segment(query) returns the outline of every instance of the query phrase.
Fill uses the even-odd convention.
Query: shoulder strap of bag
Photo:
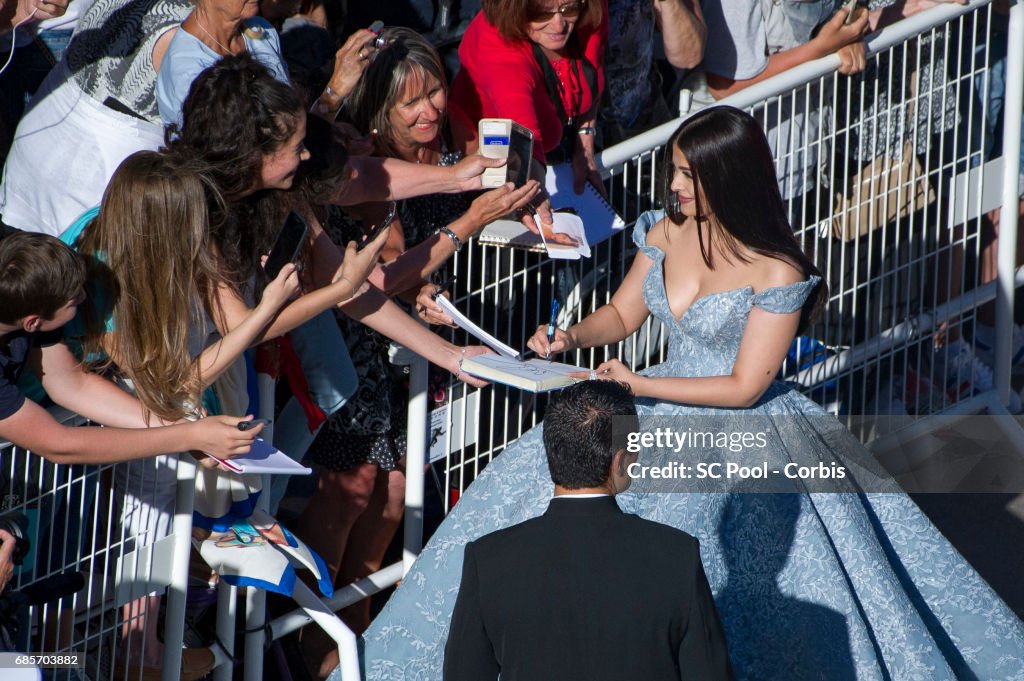
[[[561,90],[558,76],[550,62],[537,43],[531,42],[532,53],[544,76],[546,88],[564,127],[570,123],[570,119],[564,107],[561,96]],[[574,33],[570,38],[570,53],[574,55],[572,59],[578,59],[582,69],[584,78],[591,94],[592,99],[596,99],[598,95],[597,86],[597,72],[594,66],[579,49],[577,37]]]

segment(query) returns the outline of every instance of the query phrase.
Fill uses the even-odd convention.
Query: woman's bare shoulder
[[[656,247],[663,251],[667,251],[668,248],[677,244],[681,238],[684,227],[674,224],[666,215],[649,227],[646,236],[646,245]]]
[[[755,269],[755,288],[757,292],[765,289],[786,286],[806,280],[806,275],[797,266],[785,260],[768,256],[759,256],[752,265]]]

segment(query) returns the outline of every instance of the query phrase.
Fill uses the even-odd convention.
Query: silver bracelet
[[[340,114],[345,104],[345,97],[337,94],[328,84],[321,95],[317,99],[311,108],[310,113],[316,113],[320,115],[327,115],[331,113],[331,108],[327,103],[323,101],[323,95],[326,94],[331,97],[340,99],[337,107],[334,111],[335,118]]]
[[[459,236],[447,226],[444,226],[438,229],[438,233],[447,236],[452,242],[455,247],[456,252],[461,250],[463,243]]]

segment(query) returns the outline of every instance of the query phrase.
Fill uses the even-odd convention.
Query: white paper
[[[300,464],[287,455],[260,438],[256,438],[249,454],[226,459],[222,459],[207,453],[210,457],[216,460],[224,467],[236,473],[255,474],[274,474],[307,475],[311,473],[311,469]]]
[[[477,325],[459,311],[447,297],[438,295],[434,300],[450,318],[461,328],[465,330],[501,355],[513,359],[521,359],[521,354],[492,336]]]
[[[550,232],[542,227],[541,234],[548,257],[552,259],[561,259],[574,260],[591,256],[591,252],[585,231],[583,221],[578,216],[567,213],[552,213],[553,222]],[[537,224],[541,224],[540,216],[534,216]]]

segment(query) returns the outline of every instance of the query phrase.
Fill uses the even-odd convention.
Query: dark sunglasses
[[[531,7],[526,14],[529,21],[537,23],[549,21],[557,14],[561,14],[564,18],[571,19],[579,16],[586,4],[585,0],[579,1],[559,6],[556,10],[541,10]]]

